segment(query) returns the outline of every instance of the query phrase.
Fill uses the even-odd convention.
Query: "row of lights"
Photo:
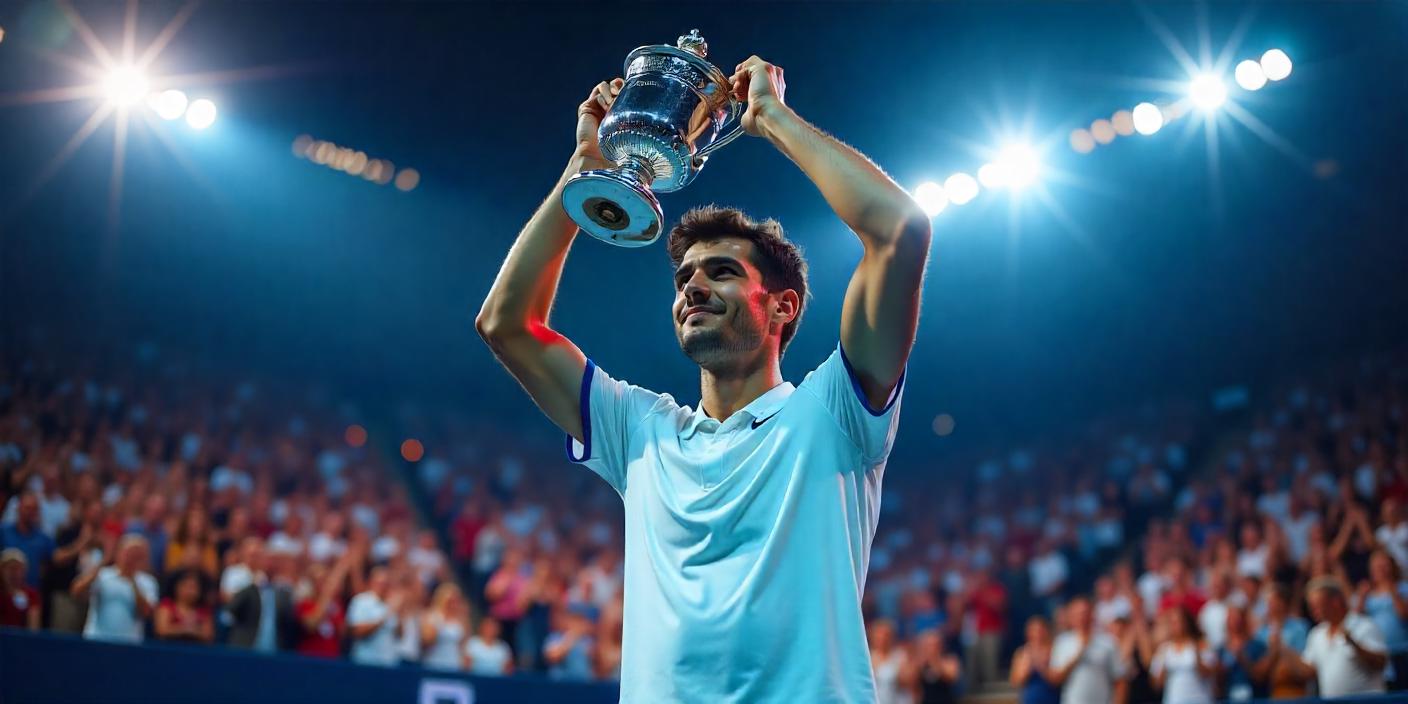
[[[1005,188],[1020,189],[1035,181],[1041,170],[1040,159],[1035,149],[1025,144],[1012,144],[1002,149],[995,160],[980,167],[976,177],[962,171],[951,175],[941,184],[929,181],[920,184],[912,194],[916,201],[930,217],[936,216],[950,204],[961,206],[973,200],[979,193],[981,188],[996,189]]]
[[[215,103],[207,98],[190,99],[183,91],[172,89],[158,92],[151,90],[149,81],[141,71],[131,65],[113,69],[104,79],[101,88],[109,104],[120,110],[126,110],[143,101],[159,117],[168,121],[174,121],[184,117],[187,124],[194,129],[202,130],[211,126],[216,121],[217,111]]]
[[[401,443],[400,450],[402,458],[408,462],[419,462],[424,456],[424,446],[418,439],[408,438]],[[344,440],[351,448],[362,448],[368,440],[368,433],[364,426],[356,423],[347,427],[344,434]]]
[[[1118,136],[1130,136],[1136,132],[1142,135],[1152,135],[1168,124],[1186,115],[1190,104],[1206,111],[1215,110],[1227,101],[1228,87],[1220,76],[1209,72],[1193,77],[1189,83],[1187,97],[1169,104],[1157,105],[1147,102],[1141,103],[1131,110],[1120,110],[1108,119],[1095,120],[1089,127],[1074,130],[1069,137],[1070,147],[1078,153],[1090,153],[1099,145],[1108,145]],[[1279,81],[1289,76],[1292,70],[1292,61],[1282,49],[1270,49],[1259,60],[1247,59],[1235,66],[1234,78],[1239,87],[1249,92],[1260,90],[1269,82]]]
[[[420,181],[420,174],[415,168],[404,168],[398,172],[393,162],[385,159],[371,158],[364,152],[340,146],[329,141],[316,139],[306,134],[296,137],[292,145],[293,155],[366,180],[382,186],[392,182],[400,191],[409,191],[417,187]]]
[[[1120,110],[1107,119],[1095,120],[1089,127],[1075,130],[1070,134],[1070,146],[1078,153],[1090,153],[1098,145],[1107,145],[1120,136],[1151,135],[1188,113],[1190,104],[1206,111],[1215,110],[1227,100],[1228,90],[1221,77],[1208,73],[1193,77],[1189,84],[1187,97],[1164,105],[1143,101],[1130,110]],[[995,160],[979,168],[976,177],[964,172],[952,174],[941,184],[927,180],[915,188],[912,194],[916,201],[930,217],[936,216],[950,205],[962,206],[976,198],[982,188],[993,189],[1005,188],[1020,189],[1032,183],[1042,170],[1037,151],[1026,144],[1012,144],[1001,150]],[[1244,60],[1235,67],[1234,77],[1238,85],[1246,91],[1257,91],[1269,83],[1289,77],[1292,70],[1291,59],[1282,49],[1270,49],[1257,60]]]

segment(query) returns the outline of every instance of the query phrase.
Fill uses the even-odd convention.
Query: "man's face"
[[[1324,589],[1313,592],[1309,597],[1308,602],[1312,617],[1317,621],[1328,621],[1334,623],[1340,621],[1344,616],[1346,611],[1343,597],[1329,590]]]
[[[1093,623],[1091,605],[1086,601],[1082,599],[1071,603],[1069,607],[1069,617],[1071,625],[1075,628],[1081,630],[1087,630]]]
[[[773,332],[780,332],[780,326],[770,331],[773,299],[764,287],[761,274],[752,263],[754,243],[738,238],[724,238],[716,241],[696,243],[688,249],[674,276],[676,294],[672,308],[675,329],[682,351],[700,366],[730,361],[759,349]]]

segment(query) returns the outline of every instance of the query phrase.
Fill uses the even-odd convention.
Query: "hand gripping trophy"
[[[707,44],[696,28],[678,39],[675,46],[653,45],[637,48],[625,58],[624,83],[598,131],[601,153],[617,167],[582,172],[570,179],[563,189],[563,207],[584,232],[606,242],[627,248],[652,244],[662,233],[664,216],[654,192],[674,192],[692,182],[712,152],[742,134],[740,119],[747,106],[733,97],[726,74],[706,60]]]

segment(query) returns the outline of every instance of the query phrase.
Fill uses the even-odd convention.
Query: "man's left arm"
[[[840,340],[847,359],[873,409],[884,407],[902,374],[914,340],[920,306],[922,282],[932,234],[929,217],[908,194],[861,153],[809,124],[784,103],[785,84],[782,69],[754,56],[739,64],[732,78],[736,97],[749,101],[742,128],[750,134],[765,137],[800,168],[817,187],[834,212],[861,239],[865,252],[848,286],[843,305]]]

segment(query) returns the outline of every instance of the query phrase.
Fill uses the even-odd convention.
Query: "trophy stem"
[[[651,165],[643,158],[637,155],[628,155],[618,167],[626,177],[633,177],[640,182],[643,187],[649,188],[655,179],[655,174]]]

